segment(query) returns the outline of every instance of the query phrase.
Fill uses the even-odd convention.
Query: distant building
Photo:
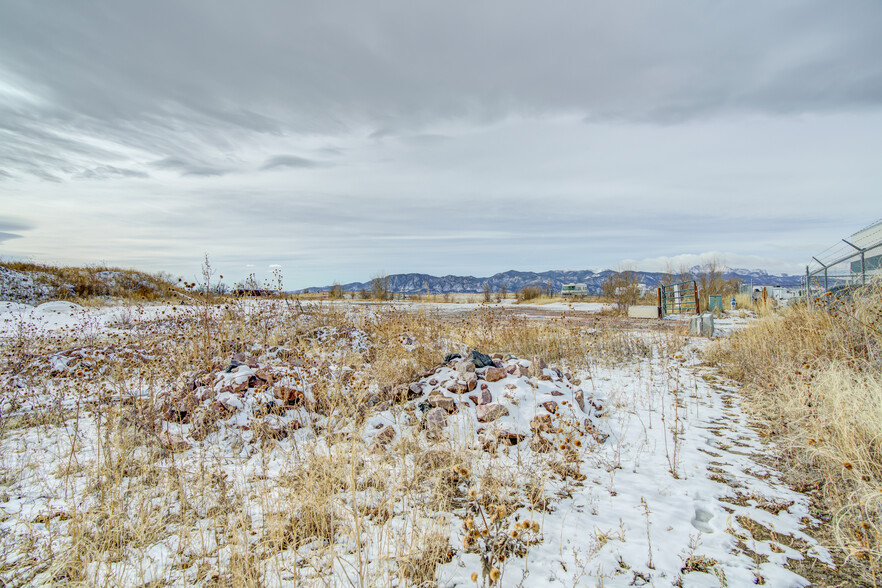
[[[855,233],[847,239],[851,243],[861,248],[871,247],[882,240],[882,220]],[[882,276],[882,246],[868,250],[865,254],[864,267],[867,275]],[[854,275],[860,276],[862,270],[860,258],[850,262],[850,272]]]
[[[587,284],[581,283],[572,283],[562,285],[561,295],[564,297],[583,297],[588,295],[588,291]]]
[[[772,299],[779,302],[785,302],[800,296],[800,290],[796,288],[767,285],[750,285],[742,284],[738,291],[743,294],[749,294],[754,302],[761,300]]]
[[[617,296],[623,295],[630,291],[632,287],[636,289],[638,297],[643,297],[646,295],[648,288],[646,284],[638,283],[631,286],[621,287],[617,287],[614,292]]]

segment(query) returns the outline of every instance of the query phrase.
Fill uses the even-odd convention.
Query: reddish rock
[[[463,376],[463,380],[467,387],[468,391],[473,391],[477,386],[477,376],[475,372],[468,372]]]
[[[372,442],[369,447],[369,451],[376,452],[384,449],[394,438],[396,433],[392,426],[387,426],[378,433],[374,437]]]
[[[473,362],[469,360],[465,361],[460,361],[455,364],[454,367],[457,373],[461,378],[465,373],[475,372],[475,366]]]
[[[489,388],[487,384],[485,383],[481,383],[481,387],[480,385],[481,390],[487,390]]]
[[[538,378],[542,381],[552,381],[553,378],[549,375],[543,374]]]
[[[434,392],[428,397],[428,402],[432,407],[444,409],[446,412],[451,413],[456,411],[456,401],[452,398],[446,396],[439,392]]]
[[[435,430],[443,428],[447,426],[447,412],[442,408],[437,407],[429,410],[426,415],[426,427],[429,429],[435,429]]]
[[[467,385],[462,383],[456,382],[452,382],[447,388],[448,391],[455,394],[461,394],[465,393],[469,391]]]
[[[513,390],[517,389],[517,386],[514,384],[506,384],[505,388],[508,390]]]
[[[484,374],[484,379],[489,382],[493,382],[501,380],[507,376],[505,369],[493,367],[491,368],[487,368]]]
[[[525,437],[525,435],[511,432],[507,431],[501,431],[496,434],[498,440],[506,442],[510,445],[514,445],[521,442]]]
[[[546,401],[541,404],[541,406],[547,410],[548,412],[553,414],[556,413],[557,407],[558,409],[558,404],[554,401]]]
[[[557,390],[553,390],[549,393],[553,396],[563,396],[564,394],[564,393]]]
[[[491,422],[496,420],[501,417],[510,414],[507,408],[499,404],[487,404],[485,405],[478,405],[476,408],[477,419],[481,422]]]
[[[230,383],[229,387],[231,391],[237,393],[241,393],[247,390],[249,386],[249,378],[239,380],[235,379]]]
[[[299,390],[288,388],[282,388],[276,387],[274,390],[275,396],[287,406],[299,406],[303,405],[305,401],[305,397],[303,392]]]
[[[437,386],[438,382],[439,381],[435,378],[433,378],[428,381],[429,385],[433,386]]]
[[[476,406],[478,403],[478,397],[475,395],[469,395],[468,397]]]
[[[585,404],[583,390],[579,389],[575,391],[574,395],[576,402],[581,410],[584,412]]]
[[[491,392],[487,389],[482,389],[478,396],[476,404],[483,405],[487,405],[492,403],[493,398]]]
[[[256,369],[254,373],[253,377],[261,380],[264,384],[269,385],[273,384],[273,378],[271,374],[269,374],[262,369]]]

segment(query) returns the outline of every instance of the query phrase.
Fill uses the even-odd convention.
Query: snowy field
[[[55,301],[36,307],[3,302],[0,313],[4,354],[0,441],[0,581],[7,585],[68,583],[86,585],[545,586],[808,586],[791,567],[792,561],[810,559],[819,567],[831,563],[830,554],[811,537],[814,525],[807,497],[788,489],[760,457],[770,449],[742,413],[736,387],[700,359],[706,341],[666,330],[628,331],[611,322],[591,329],[559,319],[540,325],[499,308],[479,309],[467,319],[432,309],[339,304],[304,306],[274,302],[205,306],[123,306],[89,309]],[[719,322],[724,334],[746,322],[735,318]]]

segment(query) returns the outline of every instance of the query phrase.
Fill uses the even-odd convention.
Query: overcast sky
[[[288,288],[366,280],[379,272],[488,275],[501,271],[624,267],[655,270],[713,255],[729,265],[799,273],[811,256],[882,216],[882,4],[876,0],[759,2],[713,1],[526,2],[521,0],[418,2],[165,1],[121,2],[0,0],[0,257],[54,263],[119,265],[194,278],[205,252],[229,283],[252,273],[263,280],[280,267]]]

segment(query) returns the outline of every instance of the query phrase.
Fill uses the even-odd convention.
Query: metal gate
[[[697,285],[694,280],[688,280],[683,282],[660,286],[658,290],[658,303],[661,317],[674,314],[700,314],[700,306]]]

